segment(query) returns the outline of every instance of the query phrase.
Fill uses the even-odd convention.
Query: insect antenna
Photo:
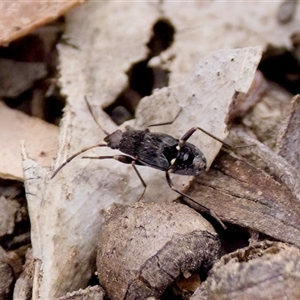
[[[61,169],[76,157],[82,153],[83,153],[91,149],[98,147],[104,147],[108,145],[104,144],[100,143],[102,144],[98,144],[85,148],[69,157],[66,161],[59,166],[54,172],[51,177],[51,179],[53,179]],[[110,134],[105,130],[104,130],[98,122],[94,114],[93,113],[92,108],[89,102],[88,101],[86,96],[85,95],[84,99],[87,105],[87,107],[93,119],[100,129],[107,135]]]
[[[98,147],[104,147],[108,145],[104,144],[98,144],[96,145],[95,145],[85,148],[69,157],[66,161],[59,166],[54,172],[51,177],[52,180],[62,168],[76,157],[82,153],[83,153],[91,149]]]
[[[181,106],[177,114],[172,121],[166,122],[157,123],[153,124],[149,124],[147,127],[147,130],[149,127],[153,127],[166,125],[170,125],[174,123],[180,114],[182,110]]]
[[[101,126],[97,120],[92,110],[92,108],[89,102],[88,101],[86,95],[84,98],[87,105],[89,111],[92,116],[92,117],[94,121],[103,132],[107,135],[109,135],[109,133],[101,127]]]
[[[181,139],[187,141],[190,136],[197,130],[199,130],[206,134],[207,135],[221,143],[230,149],[232,149],[237,148],[224,141],[215,136],[207,131],[200,127],[193,127],[185,134],[184,135]],[[180,110],[172,121],[159,123],[153,124],[149,124],[146,128],[158,126],[169,125],[173,124],[180,114],[182,110],[182,108],[180,108]],[[239,147],[243,147],[243,145],[241,146],[236,146]]]

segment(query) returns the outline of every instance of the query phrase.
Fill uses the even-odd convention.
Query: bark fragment
[[[271,176],[263,170],[258,168],[246,161],[233,158],[228,154],[223,154],[218,157],[213,166],[208,172],[200,176],[195,179],[195,184],[185,192],[214,211],[217,216],[225,222],[233,223],[268,235],[274,238],[300,246],[300,211],[299,202],[285,185],[277,181]]]
[[[242,249],[222,257],[214,266],[205,282],[195,293],[190,300],[204,300],[208,299],[213,300],[250,300],[254,299],[261,300],[280,300],[284,299],[295,300],[299,299],[300,295],[299,283],[300,275],[300,253],[299,249],[289,245],[277,242],[264,241]]]
[[[150,203],[140,203],[132,207],[117,207],[110,212],[111,216],[104,225],[99,240],[97,262],[97,267],[100,284],[104,287],[111,299],[145,299],[149,297],[160,297],[164,291],[180,274],[198,269],[200,267],[207,269],[217,257],[220,245],[218,237],[210,224],[193,210],[182,204]]]

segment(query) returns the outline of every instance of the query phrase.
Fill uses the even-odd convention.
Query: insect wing
[[[153,168],[159,169],[160,170],[167,171],[171,164],[171,160],[177,156],[178,151],[176,148],[178,145],[178,140],[166,134],[148,132],[144,137],[143,141],[140,146],[137,155],[138,160],[144,164]]]

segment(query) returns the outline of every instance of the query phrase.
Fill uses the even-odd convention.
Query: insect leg
[[[83,153],[91,149],[98,147],[105,147],[108,145],[104,144],[98,144],[96,145],[95,145],[85,148],[69,157],[66,161],[59,166],[54,172],[51,177],[52,180],[62,168],[76,157],[82,153]]]
[[[146,189],[147,186],[141,175],[136,167],[135,162],[135,160],[132,160],[131,165],[132,163],[132,167],[133,167],[141,182],[144,187]],[[143,193],[142,195],[143,197],[143,195],[145,191],[145,189]]]
[[[199,130],[203,132],[214,139],[218,141],[229,148],[234,148],[231,145],[223,141],[215,136],[211,134],[205,130],[199,127],[193,127],[189,130],[182,136],[181,141],[187,141],[192,135],[196,130]]]
[[[200,204],[197,202],[192,198],[186,194],[181,192],[175,188],[172,182],[169,174],[167,170],[166,172],[166,179],[169,186],[172,190],[176,192],[182,196],[187,198],[194,203],[199,206],[201,211],[205,212],[212,216],[225,230],[226,228],[226,226],[224,224],[215,213],[208,208],[201,204]]]
[[[129,156],[125,155],[114,155],[110,156],[99,156],[95,157],[85,156],[81,157],[84,159],[114,159],[122,163],[129,164],[131,164],[133,168],[138,176],[144,188],[146,188],[146,184],[136,167],[136,160],[133,158]]]
[[[175,117],[172,121],[166,122],[161,123],[151,124],[147,126],[147,130],[149,127],[152,127],[166,125],[171,125],[178,117],[182,110],[181,106],[180,109],[176,116]]]
[[[86,159],[114,159],[122,163],[129,164],[131,164],[141,182],[144,188],[144,190],[139,200],[142,198],[145,192],[147,186],[141,175],[136,167],[136,159],[126,155],[114,155],[112,156],[101,156],[95,157],[85,156],[81,158]]]

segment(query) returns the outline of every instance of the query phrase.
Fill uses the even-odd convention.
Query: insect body
[[[108,135],[103,139],[107,144],[102,143],[84,149],[68,158],[53,174],[51,178],[55,177],[58,172],[69,162],[77,156],[82,153],[93,148],[100,147],[107,147],[121,151],[123,154],[107,156],[101,156],[95,157],[85,156],[82,158],[95,159],[114,159],[123,163],[132,165],[145,189],[146,184],[135,166],[140,165],[151,167],[160,170],[165,171],[166,180],[170,188],[179,194],[187,198],[198,205],[202,211],[209,213],[212,216],[225,228],[225,226],[219,218],[211,211],[206,207],[198,203],[194,199],[178,190],[174,186],[171,180],[169,173],[173,173],[183,175],[196,175],[206,169],[206,160],[202,152],[194,145],[187,141],[196,130],[199,129],[220,142],[226,145],[230,146],[199,127],[193,127],[182,136],[179,140],[167,134],[154,132],[150,132],[148,129],[144,130],[135,130],[131,128],[125,132],[118,130]]]
[[[172,173],[183,175],[195,175],[206,168],[206,160],[202,152],[192,144],[182,140],[180,141],[167,134],[151,132],[148,130],[133,130],[131,129],[124,132],[118,130],[104,138],[104,140],[111,149],[117,149],[131,157],[127,159],[129,164],[133,162],[138,165],[143,165]]]

